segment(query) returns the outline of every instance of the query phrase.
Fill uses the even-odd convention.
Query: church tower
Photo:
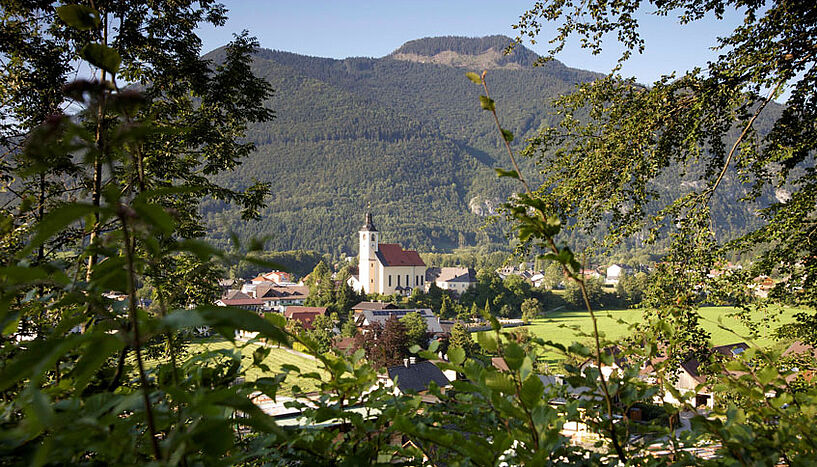
[[[365,219],[365,223],[359,231],[359,277],[363,290],[368,294],[376,290],[376,284],[378,283],[376,262],[377,264],[376,254],[378,250],[378,232],[373,223],[372,217],[372,213],[367,213]]]

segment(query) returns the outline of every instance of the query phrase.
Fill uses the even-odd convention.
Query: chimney
[[[416,357],[411,356],[409,360],[410,360],[410,364],[412,365],[416,364]]]
[[[409,361],[411,361],[407,358],[404,358],[403,361],[404,361],[404,365],[405,367],[409,367]]]

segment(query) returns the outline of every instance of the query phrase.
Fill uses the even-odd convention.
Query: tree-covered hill
[[[365,211],[371,209],[385,241],[394,241],[421,251],[447,251],[460,246],[507,245],[503,224],[486,227],[484,216],[511,193],[514,185],[496,178],[493,168],[509,166],[490,117],[480,111],[477,97],[482,91],[465,77],[464,72],[488,69],[490,88],[504,126],[517,135],[513,145],[518,150],[549,118],[550,100],[573,89],[576,84],[599,76],[595,73],[569,68],[555,61],[533,68],[536,54],[520,46],[510,57],[500,54],[511,39],[500,35],[481,38],[441,37],[410,41],[386,57],[336,60],[263,49],[256,52],[252,71],[269,81],[277,92],[268,104],[277,113],[274,121],[252,127],[247,135],[259,149],[234,172],[220,175],[218,181],[241,188],[257,180],[271,184],[272,192],[260,221],[242,222],[236,212],[217,202],[206,203],[204,210],[214,241],[224,244],[231,229],[244,238],[270,236],[268,248],[276,250],[307,249],[333,253],[357,254],[355,235]],[[739,228],[752,217],[727,213],[728,229]],[[207,56],[218,61],[224,53],[219,48]],[[526,161],[525,166],[532,175],[532,164]]]

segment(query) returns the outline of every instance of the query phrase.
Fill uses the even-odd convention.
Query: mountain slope
[[[478,97],[483,91],[464,76],[464,72],[488,68],[488,82],[503,125],[517,135],[513,146],[517,149],[545,123],[552,123],[548,114],[550,100],[599,74],[569,68],[555,61],[540,67],[530,67],[537,57],[533,52],[519,47],[512,56],[500,55],[510,39],[498,35],[475,39],[454,37],[429,38],[408,42],[387,57],[335,59],[312,57],[265,49],[257,51],[252,70],[269,81],[277,92],[269,104],[277,113],[275,121],[250,128],[248,136],[259,148],[236,172],[221,175],[219,181],[238,188],[256,179],[270,183],[273,192],[259,222],[241,222],[233,210],[215,201],[203,206],[213,240],[226,243],[229,229],[243,237],[270,236],[269,248],[279,250],[307,248],[325,252],[357,254],[356,233],[365,210],[371,210],[385,241],[401,242],[405,247],[428,251],[446,251],[461,246],[476,245],[507,246],[503,223],[485,227],[485,216],[516,187],[507,180],[497,180],[493,168],[510,166],[490,116],[479,109]],[[522,161],[529,178],[536,177],[531,161]],[[737,216],[740,226],[753,222],[745,213]],[[219,48],[208,56],[217,62],[224,51]]]

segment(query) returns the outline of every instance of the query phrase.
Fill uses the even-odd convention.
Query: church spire
[[[361,231],[365,231],[376,232],[377,230],[374,225],[373,223],[372,216],[371,212],[367,212],[365,218],[365,223],[364,225],[361,229]]]

